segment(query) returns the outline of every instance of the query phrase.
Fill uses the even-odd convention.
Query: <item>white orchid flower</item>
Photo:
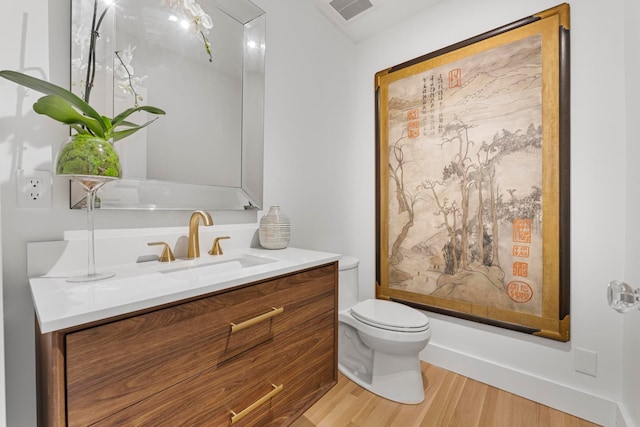
[[[199,3],[195,0],[183,0],[183,10],[186,16],[194,25],[197,31],[207,34],[209,30],[213,28],[213,23],[212,19],[202,8]]]
[[[183,27],[190,29],[200,38],[201,38],[209,58],[209,62],[213,62],[212,51],[212,46],[207,36],[214,25],[213,21],[210,15],[206,13],[197,0],[161,0],[161,4],[169,9],[180,9],[184,16],[184,20],[180,20],[174,16],[174,20],[180,22]]]
[[[213,62],[211,44],[207,36],[209,32],[213,27],[213,22],[211,16],[207,14],[196,0],[182,0],[182,8],[185,15],[190,24],[201,37],[206,51],[209,57],[209,62]]]

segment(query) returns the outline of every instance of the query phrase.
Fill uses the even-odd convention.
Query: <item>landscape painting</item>
[[[568,144],[566,90],[561,84],[569,67],[563,56],[563,22],[568,19],[568,5],[563,5],[489,34],[376,74],[378,137],[378,298],[391,299],[426,309],[561,340],[568,340],[568,258],[566,237],[568,221],[568,194],[560,194],[568,185]]]

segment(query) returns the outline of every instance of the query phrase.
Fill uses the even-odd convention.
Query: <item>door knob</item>
[[[631,286],[624,282],[615,279],[608,284],[607,295],[609,305],[615,310],[621,313],[624,313],[636,308],[640,309],[640,288],[633,289]]]

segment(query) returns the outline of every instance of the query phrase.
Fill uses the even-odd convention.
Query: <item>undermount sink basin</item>
[[[252,267],[271,263],[278,260],[269,258],[245,254],[241,254],[227,258],[206,263],[190,265],[167,269],[159,272],[176,279],[190,279],[205,278],[219,273],[236,271]]]

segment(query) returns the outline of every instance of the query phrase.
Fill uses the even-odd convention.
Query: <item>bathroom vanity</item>
[[[128,425],[288,425],[337,382],[337,255],[289,248],[281,251],[237,250],[218,257],[207,256],[169,266],[152,265],[117,268],[114,279],[90,283],[68,283],[57,275],[32,276],[30,283],[37,315],[38,423],[45,426]],[[228,264],[239,259],[250,260],[230,270]],[[30,246],[30,252],[37,253],[39,249]]]

